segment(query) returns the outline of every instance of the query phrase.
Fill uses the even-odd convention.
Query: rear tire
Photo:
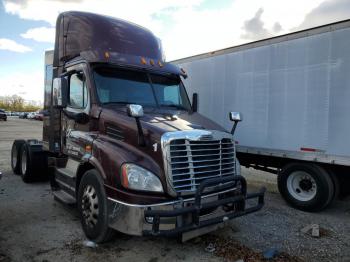
[[[24,143],[21,148],[20,152],[21,166],[20,164],[21,174],[22,180],[26,183],[28,183],[33,182],[34,178],[33,170],[31,160],[30,152],[29,147],[27,143]]]
[[[109,227],[108,222],[108,218],[107,199],[102,178],[96,169],[91,169],[86,172],[83,176],[80,183],[78,193],[78,207],[80,215],[81,222],[85,235],[91,240],[97,243],[101,243],[106,242],[112,238],[115,231]]]
[[[13,173],[19,175],[21,174],[21,157],[20,152],[22,145],[26,142],[23,140],[15,140],[13,143],[11,151],[11,165]]]
[[[287,203],[293,207],[305,211],[314,212],[322,210],[331,203],[335,196],[335,186],[330,174],[323,168],[315,164],[299,163],[290,163],[282,169],[278,176],[278,188],[280,193]]]

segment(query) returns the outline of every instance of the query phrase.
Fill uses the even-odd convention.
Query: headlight
[[[134,164],[128,164],[128,163],[122,165],[121,173],[121,182],[124,187],[129,189],[146,191],[163,192],[163,188],[161,183],[158,177],[149,171],[141,167]]]

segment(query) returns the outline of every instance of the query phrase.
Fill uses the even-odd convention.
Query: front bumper
[[[129,204],[113,199],[109,198],[109,225],[113,228],[121,232],[131,235],[135,235],[172,236],[177,236],[184,233],[211,227],[232,219],[241,216],[260,210],[264,204],[264,197],[265,189],[261,188],[259,192],[255,193],[247,194],[246,180],[241,176],[233,176],[235,177],[216,178],[203,181],[198,188],[193,198],[181,199],[169,202],[150,205],[141,205]],[[205,189],[217,184],[216,193],[204,194]],[[257,203],[246,205],[249,199],[255,200]]]

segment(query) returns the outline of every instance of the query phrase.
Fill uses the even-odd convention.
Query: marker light
[[[147,64],[147,62],[145,58],[143,57],[141,57],[141,64],[145,64],[143,65]]]

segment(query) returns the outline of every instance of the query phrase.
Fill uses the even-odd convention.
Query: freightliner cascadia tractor
[[[187,77],[185,71],[164,61],[160,41],[147,29],[119,19],[84,12],[66,12],[59,15],[56,26],[55,51],[47,51],[45,55],[45,86],[44,109],[50,112],[44,116],[42,141],[32,140],[17,140],[13,142],[11,162],[14,173],[19,174],[26,183],[45,177],[49,177],[54,197],[64,203],[76,205],[79,211],[83,230],[88,238],[96,242],[108,241],[115,230],[127,234],[141,236],[174,236],[184,240],[209,232],[223,225],[225,221],[257,211],[262,208],[264,201],[264,188],[256,193],[247,194],[246,180],[240,175],[240,167],[235,154],[234,130],[241,117],[239,113],[228,112],[233,124],[232,131],[228,132],[212,121],[197,113],[198,95],[194,94],[191,104],[181,79]]]

